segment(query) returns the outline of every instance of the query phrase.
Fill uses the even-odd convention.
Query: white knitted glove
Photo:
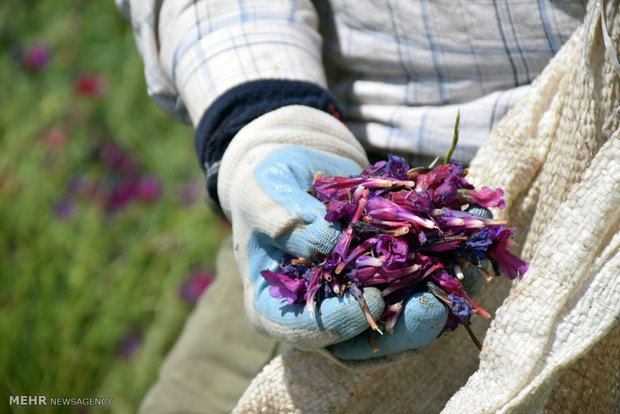
[[[300,257],[314,257],[316,253],[329,254],[341,234],[341,230],[323,219],[326,212],[324,205],[307,192],[317,171],[321,171],[326,175],[356,175],[367,162],[364,150],[344,125],[334,117],[317,109],[296,105],[281,108],[262,116],[245,126],[235,137],[226,151],[221,163],[218,181],[218,193],[223,211],[232,222],[235,254],[244,283],[245,307],[251,323],[260,331],[274,338],[307,350],[315,350],[330,344],[348,339],[367,329],[368,323],[356,300],[349,295],[323,300],[321,313],[312,318],[301,304],[289,304],[287,300],[271,297],[268,282],[259,274],[264,269],[276,270],[284,252]],[[365,289],[364,296],[374,318],[378,318],[385,307],[378,289]]]

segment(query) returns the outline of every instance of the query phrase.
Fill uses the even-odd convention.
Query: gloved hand
[[[287,106],[263,115],[240,130],[227,149],[221,162],[218,181],[218,193],[222,209],[232,223],[235,253],[244,285],[245,309],[253,326],[267,335],[306,350],[320,350],[332,344],[342,343],[342,352],[330,349],[339,360],[374,358],[376,354],[367,354],[368,342],[367,329],[369,325],[357,301],[349,295],[322,300],[319,313],[315,312],[314,319],[309,315],[303,303],[290,305],[286,299],[275,298],[270,295],[268,282],[259,274],[264,269],[276,270],[284,251],[294,256],[313,257],[316,253],[329,254],[342,233],[340,229],[324,220],[325,206],[307,192],[317,171],[322,171],[324,176],[345,176],[357,174],[368,164],[364,151],[346,127],[332,116],[316,109],[300,106]],[[410,299],[392,335],[385,335],[386,353],[423,349],[438,336],[447,318],[447,308],[431,295],[424,295]],[[384,303],[378,288],[364,288],[364,296],[373,319],[378,319],[384,310]]]
[[[300,106],[287,106],[263,115],[240,130],[228,147],[221,162],[218,180],[218,193],[222,209],[232,223],[235,254],[244,283],[245,309],[253,326],[267,335],[306,350],[315,350],[336,342],[351,338],[367,328],[368,323],[356,300],[348,295],[323,301],[320,314],[316,313],[313,319],[302,304],[289,305],[286,299],[275,298],[270,295],[268,282],[259,274],[264,269],[276,270],[284,251],[295,256],[314,257],[316,253],[329,254],[341,234],[341,230],[323,219],[326,212],[324,205],[307,192],[317,171],[321,171],[326,175],[350,175],[359,173],[367,163],[365,152],[344,125],[334,117],[317,109]],[[378,289],[366,289],[364,295],[373,318],[378,318],[385,307]]]

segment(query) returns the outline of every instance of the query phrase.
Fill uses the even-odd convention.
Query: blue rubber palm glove
[[[255,120],[239,131],[227,149],[221,163],[218,181],[218,193],[222,208],[232,224],[235,253],[244,285],[245,309],[253,326],[267,335],[306,350],[317,350],[325,346],[354,337],[368,327],[368,323],[357,301],[348,295],[323,301],[320,312],[311,317],[303,304],[289,304],[287,300],[272,297],[269,291],[269,284],[259,273],[265,269],[276,270],[284,252],[294,256],[313,257],[318,253],[329,255],[342,230],[325,221],[326,207],[307,192],[317,171],[321,171],[327,175],[350,175],[359,173],[367,163],[365,153],[357,141],[342,123],[332,116],[316,109],[300,106],[288,106],[271,112]],[[382,314],[384,305],[380,292],[376,289],[367,289],[364,294],[372,316],[376,319]]]
[[[368,323],[357,301],[348,294],[323,300],[318,313],[311,317],[303,304],[289,304],[287,300],[271,297],[269,283],[259,274],[263,269],[276,270],[284,253],[304,257],[329,254],[341,235],[341,230],[325,220],[325,206],[307,192],[317,171],[321,171],[324,176],[347,176],[357,174],[368,164],[362,148],[346,127],[332,116],[316,109],[299,106],[288,106],[271,112],[246,125],[234,138],[222,159],[218,181],[218,192],[223,211],[232,222],[235,253],[244,285],[245,309],[253,326],[267,335],[306,350],[321,350],[343,363],[368,359],[380,361],[383,354],[368,354]],[[412,297],[393,333],[377,339],[386,345],[382,353],[394,354],[418,352],[432,342],[440,332],[447,318],[447,308],[433,297]],[[373,319],[378,319],[384,310],[384,303],[378,288],[365,288],[363,293]]]

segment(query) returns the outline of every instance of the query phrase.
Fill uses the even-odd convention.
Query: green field
[[[194,303],[180,294],[181,288],[195,273],[208,274],[213,268],[217,247],[229,230],[206,203],[204,180],[193,150],[193,131],[165,114],[147,97],[142,65],[128,23],[122,19],[112,0],[98,1],[41,0],[36,2],[5,1],[0,4],[0,188],[0,413],[91,412],[134,412],[149,386],[155,381],[160,364],[182,327]],[[34,408],[8,405],[10,397],[23,395],[56,398],[112,397],[112,407],[47,406]]]

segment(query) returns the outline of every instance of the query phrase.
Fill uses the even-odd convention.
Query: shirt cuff
[[[311,107],[321,110],[341,119],[341,112],[340,105],[330,93],[319,85],[307,82],[287,80],[259,80],[242,84],[233,88],[218,98],[203,115],[197,126],[195,136],[195,147],[200,164],[206,174],[207,184],[207,191],[211,199],[219,206],[217,183],[220,161],[228,145],[238,131],[251,121],[269,112],[281,107],[291,105],[302,105]]]

